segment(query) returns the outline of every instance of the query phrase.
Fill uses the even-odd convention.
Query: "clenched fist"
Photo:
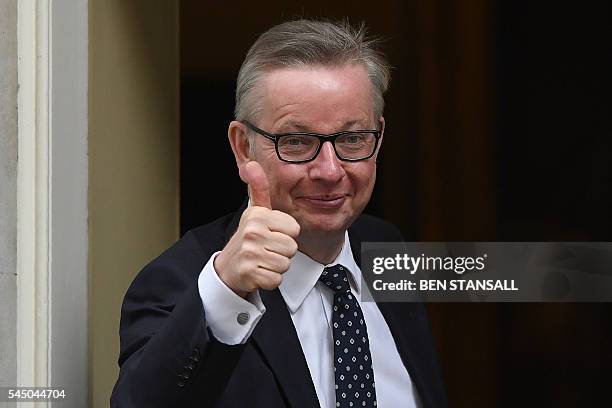
[[[268,180],[259,163],[252,161],[245,165],[241,173],[241,177],[248,185],[251,204],[243,213],[237,231],[214,261],[214,267],[221,280],[236,293],[243,297],[259,288],[271,290],[279,286],[282,280],[282,274],[288,270],[291,258],[297,253],[298,246],[296,241],[301,227],[293,217],[285,213],[271,209]]]

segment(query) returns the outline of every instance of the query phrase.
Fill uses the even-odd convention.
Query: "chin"
[[[339,234],[343,234],[350,225],[351,223],[350,219],[345,217],[340,218],[336,215],[332,217],[328,216],[320,216],[313,218],[309,217],[299,221],[303,232],[313,236],[322,236],[323,239],[326,236]]]

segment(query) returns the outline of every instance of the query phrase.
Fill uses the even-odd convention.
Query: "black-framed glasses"
[[[248,121],[242,121],[249,129],[274,142],[277,155],[281,161],[292,163],[303,163],[311,161],[315,159],[319,153],[324,142],[329,141],[332,145],[336,155],[340,160],[354,162],[369,159],[375,152],[379,142],[382,132],[381,130],[353,130],[334,133],[329,135],[307,132],[296,132],[273,134],[265,131],[255,126]]]

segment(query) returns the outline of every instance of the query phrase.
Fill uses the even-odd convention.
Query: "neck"
[[[298,246],[300,251],[319,263],[326,265],[332,262],[337,257],[341,250],[344,243],[345,234],[343,233],[336,235],[326,235],[325,237],[317,236],[309,236],[303,233],[298,239]]]

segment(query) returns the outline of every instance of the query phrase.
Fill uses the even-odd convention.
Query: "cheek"
[[[272,202],[283,203],[288,201],[294,188],[299,184],[299,182],[303,177],[303,171],[299,171],[299,169],[295,169],[295,165],[288,165],[281,162],[267,169],[266,172],[269,176],[270,191]]]
[[[262,141],[258,145],[256,142],[253,148],[254,155],[254,159],[258,161],[264,168],[273,166],[277,157],[275,149],[273,144],[268,144]]]
[[[351,173],[351,177],[353,181],[354,187],[356,190],[356,195],[361,198],[369,198],[373,188],[375,182],[376,176],[376,169],[375,165],[371,165],[368,163],[365,165],[357,168]]]
[[[255,154],[255,158],[263,168],[268,179],[271,198],[273,203],[286,200],[283,197],[295,182],[294,181],[296,172],[293,165],[280,161],[277,156],[274,146],[266,144],[267,145],[256,145]]]

